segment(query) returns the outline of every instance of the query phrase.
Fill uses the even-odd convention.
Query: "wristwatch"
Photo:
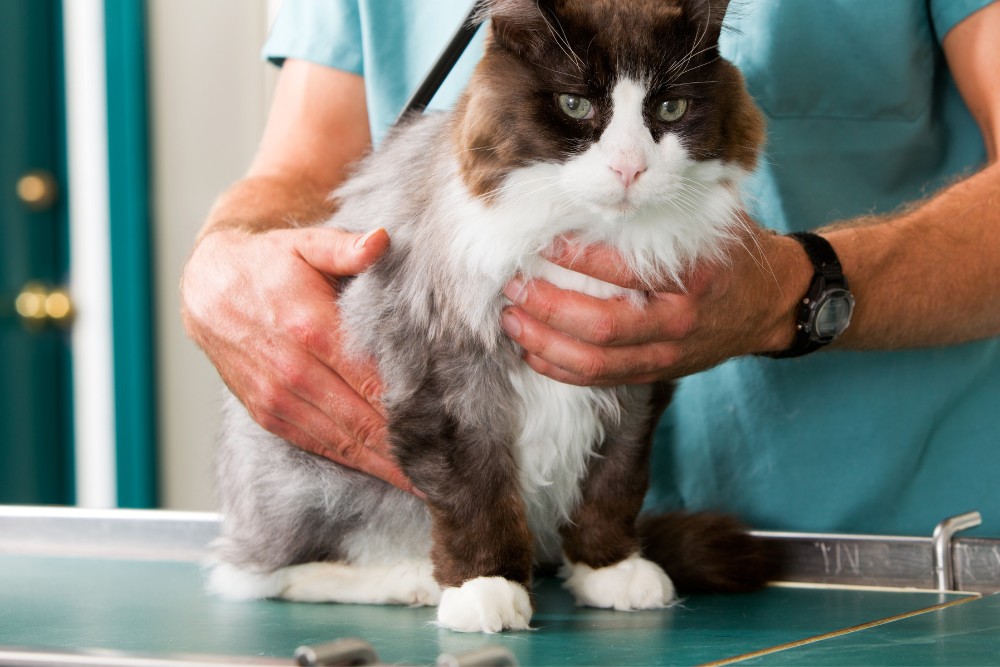
[[[849,326],[855,303],[837,255],[829,242],[821,236],[810,232],[797,232],[788,235],[801,244],[814,267],[814,273],[807,292],[797,308],[795,337],[791,346],[785,350],[765,354],[773,358],[787,358],[801,356],[818,350],[837,339]]]

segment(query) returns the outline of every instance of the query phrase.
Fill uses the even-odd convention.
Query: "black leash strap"
[[[411,98],[395,121],[395,125],[412,113],[422,113],[426,108],[461,56],[477,31],[479,26],[473,23],[473,19],[485,8],[488,0],[476,0],[469,13]]]

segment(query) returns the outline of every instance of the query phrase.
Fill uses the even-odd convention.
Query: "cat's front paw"
[[[563,586],[574,594],[578,605],[619,610],[633,610],[661,608],[670,605],[675,599],[674,585],[660,566],[637,555],[633,555],[613,565],[595,569],[580,563],[567,563],[564,573],[568,575]]]
[[[455,631],[496,633],[505,630],[520,630],[529,629],[532,608],[528,592],[521,584],[499,577],[480,577],[466,581],[459,587],[447,588],[442,591],[436,622],[441,626]]]

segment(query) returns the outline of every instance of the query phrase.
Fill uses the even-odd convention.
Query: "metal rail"
[[[1000,539],[955,537],[956,532],[975,524],[976,512],[943,521],[933,537],[909,537],[866,535],[760,532],[756,534],[777,544],[785,565],[783,580],[793,582],[923,589],[983,593],[1000,592]],[[87,510],[71,508],[0,507],[0,553],[29,554],[140,560],[200,561],[206,556],[209,543],[218,535],[220,518],[218,514],[148,510]]]
[[[777,546],[784,565],[783,581],[801,583],[949,591],[986,594],[1000,592],[1000,539],[986,538],[955,538],[958,532],[978,525],[981,520],[977,511],[943,520],[934,531],[934,537],[911,537],[868,535],[759,532],[755,534],[771,541]]]

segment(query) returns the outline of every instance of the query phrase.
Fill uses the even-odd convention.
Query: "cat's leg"
[[[455,415],[440,391],[428,386],[390,418],[390,432],[401,465],[416,487],[426,495],[432,522],[432,557],[435,577],[442,588],[437,624],[452,630],[470,632],[495,632],[528,628],[533,609],[529,592],[532,563],[532,540],[520,491],[517,460],[513,452],[512,419],[495,416],[504,409],[496,401],[496,392],[469,389],[463,392],[463,417]],[[467,405],[477,401],[482,405]]]
[[[660,608],[668,605],[676,599],[673,584],[659,565],[641,557],[636,522],[648,485],[652,428],[670,396],[670,386],[657,387],[639,387],[621,390],[622,414],[619,423],[608,424],[605,439],[591,463],[581,489],[581,501],[568,523],[561,528],[565,561],[565,587],[571,591],[580,605],[625,610]]]
[[[441,595],[429,557],[430,521],[422,501],[375,479],[301,450],[262,430],[236,401],[230,397],[219,452],[217,485],[224,515],[220,538],[213,542],[207,575],[207,588],[220,596],[236,599],[281,597],[300,601],[394,604],[436,604]]]
[[[212,569],[208,586],[211,591],[232,599],[275,598],[306,602],[327,602],[369,604],[387,604],[417,606],[432,606],[438,604],[442,591],[433,576],[433,569],[430,561],[413,561],[382,565],[353,565],[337,562],[315,562],[289,566],[269,573],[258,573],[223,564]]]

